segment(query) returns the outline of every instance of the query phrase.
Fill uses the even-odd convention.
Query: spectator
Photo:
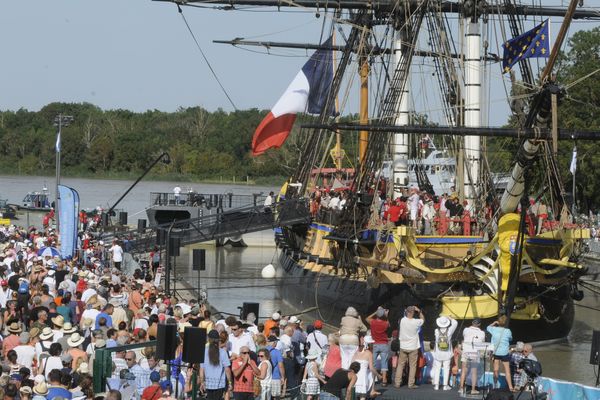
[[[402,377],[405,364],[408,360],[409,366],[409,370],[408,387],[412,389],[419,387],[415,383],[416,371],[417,367],[418,351],[420,347],[420,343],[418,334],[420,329],[424,323],[424,316],[421,310],[415,306],[410,306],[406,309],[405,316],[401,319],[400,326],[400,331],[399,342],[400,346],[398,363],[394,380],[394,386],[399,388],[402,383]],[[420,318],[414,318],[417,313]]]

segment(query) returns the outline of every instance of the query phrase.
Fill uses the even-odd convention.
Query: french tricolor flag
[[[317,50],[306,63],[271,110],[259,125],[255,131],[252,142],[252,151],[253,157],[262,154],[267,150],[274,147],[278,148],[285,142],[293,126],[297,113],[306,112],[319,115],[325,106],[333,78],[333,51],[329,49],[333,40],[330,38],[321,45],[326,48]]]

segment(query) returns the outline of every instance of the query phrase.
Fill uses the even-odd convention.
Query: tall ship
[[[583,296],[576,283],[586,270],[580,261],[591,233],[577,223],[572,197],[562,180],[557,161],[557,147],[562,138],[598,139],[594,132],[569,132],[558,128],[557,111],[566,90],[553,71],[572,19],[599,19],[598,10],[578,7],[576,0],[567,8],[526,6],[513,0],[466,0],[462,1],[414,0],[368,2],[351,0],[326,3],[304,0],[285,3],[262,0],[213,1],[234,6],[311,7],[324,14],[320,44],[294,46],[316,51],[254,134],[253,150],[256,155],[283,144],[297,113],[313,114],[292,132],[302,144],[298,165],[272,206],[274,214],[287,199],[303,199],[312,217],[311,223],[280,227],[274,235],[279,251],[282,297],[303,308],[315,308],[319,318],[336,326],[348,305],[367,316],[379,306],[390,309],[392,324],[400,318],[406,306],[417,305],[425,312],[424,337],[431,340],[437,315],[450,315],[466,326],[477,317],[486,324],[506,314],[515,336],[529,342],[566,337],[574,321],[574,302]],[[491,128],[487,122],[495,111],[491,98],[506,97],[511,109],[509,128]],[[511,150],[512,165],[502,170],[493,167],[494,148],[497,155],[501,137]],[[343,107],[352,92],[359,92],[358,115]],[[252,43],[237,39],[231,44],[294,47],[284,43]],[[557,36],[550,39],[549,16],[561,23]]]

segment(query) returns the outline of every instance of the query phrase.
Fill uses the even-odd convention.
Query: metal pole
[[[572,200],[572,214],[573,222],[575,222],[576,208],[576,173],[577,169],[576,162],[576,158],[575,159],[575,165],[573,171],[572,195],[573,199]],[[576,145],[574,148],[574,153],[575,157],[576,157],[577,151]]]
[[[59,206],[60,198],[59,194],[60,176],[60,167],[61,159],[60,155],[61,149],[61,142],[62,114],[59,114],[58,119],[58,136],[56,142],[56,149],[55,147],[56,154],[56,184],[55,191],[56,189],[55,196],[55,214],[56,228],[60,233],[59,226]]]

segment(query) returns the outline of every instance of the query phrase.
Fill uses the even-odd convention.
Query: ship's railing
[[[242,195],[230,193],[211,194],[192,192],[188,192],[176,194],[172,192],[150,192],[150,207],[157,206],[203,207],[209,209],[214,208],[229,209],[242,207],[251,205],[256,206],[263,204],[266,197],[264,193],[255,193],[247,195]]]

